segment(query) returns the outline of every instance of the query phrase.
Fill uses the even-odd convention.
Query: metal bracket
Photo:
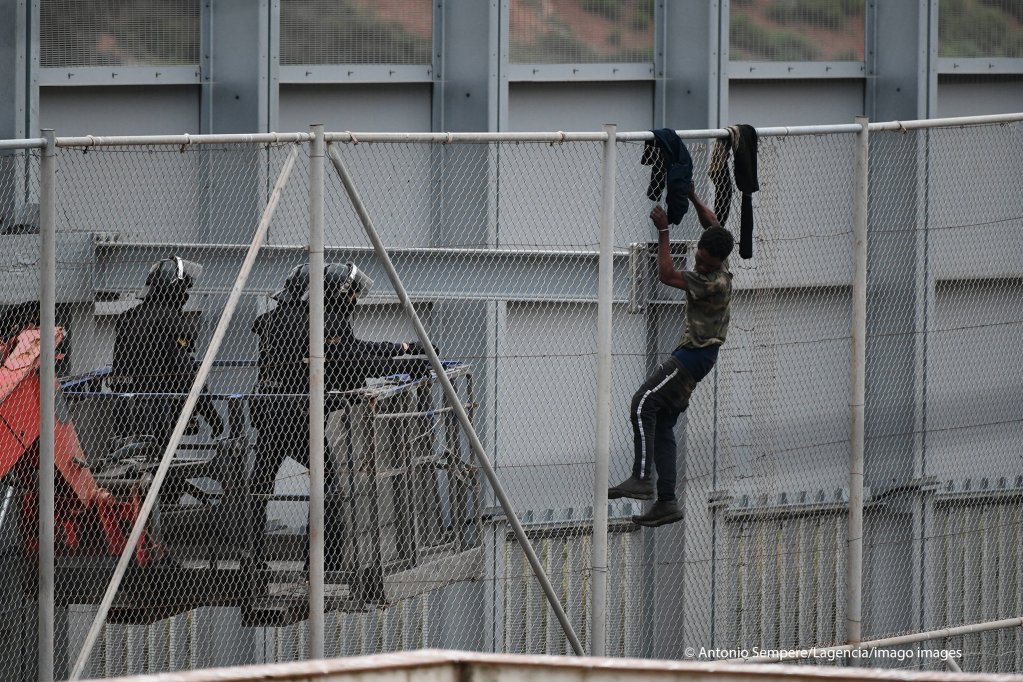
[[[646,312],[647,306],[655,297],[657,278],[656,255],[657,257],[657,242],[635,242],[630,244],[628,249],[629,261],[629,300],[628,313],[637,314]],[[670,242],[670,251],[677,268],[688,269],[691,264],[691,256],[696,250],[696,240],[683,240]]]
[[[708,508],[712,510],[729,507],[734,499],[734,497],[729,490],[722,489],[720,490],[712,490],[708,496]]]

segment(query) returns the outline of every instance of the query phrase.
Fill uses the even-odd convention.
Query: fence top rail
[[[358,144],[364,142],[384,142],[485,144],[496,142],[527,142],[552,144],[567,142],[605,142],[608,136],[603,131],[583,132],[569,132],[559,131],[551,132],[457,133],[443,132],[421,133],[403,133],[359,132],[345,131],[325,133],[325,141]]]
[[[312,139],[312,134],[303,132],[283,133],[272,132],[256,134],[218,134],[196,135],[184,134],[174,135],[130,136],[98,136],[58,137],[55,142],[57,147],[88,147],[157,145],[180,146],[222,144],[260,144],[297,143],[306,142]]]
[[[559,144],[567,142],[605,142],[608,134],[602,131],[580,132],[548,132],[464,133],[438,132],[409,133],[391,132],[359,132],[325,132],[325,141],[351,144],[368,143],[482,144],[504,142]],[[56,137],[56,147],[94,147],[155,145],[180,146],[222,144],[268,144],[309,142],[313,134],[306,132],[272,133],[234,134],[115,136],[96,136]],[[869,131],[895,131],[1019,122],[1023,120],[1023,112],[991,115],[869,123]],[[844,124],[762,127],[756,129],[760,137],[781,137],[855,133],[863,131],[859,123]],[[682,139],[710,139],[727,137],[728,129],[677,130]],[[44,138],[0,140],[0,150],[45,147]],[[617,141],[634,142],[653,140],[652,131],[619,131],[615,136]]]
[[[903,131],[933,128],[1008,123],[1023,121],[1023,112],[1016,113],[952,118],[942,118],[869,123],[869,131]]]
[[[483,144],[499,142],[528,142],[553,144],[584,141],[603,142],[608,138],[605,132],[562,132],[474,133],[367,133],[346,131],[325,134],[325,139],[329,142],[354,143],[392,143],[399,142],[412,143]],[[814,135],[838,133],[859,133],[862,127],[856,123],[837,125],[775,127],[757,128],[759,136],[781,136]],[[676,131],[682,139],[706,139],[728,137],[729,131],[725,129],[705,129],[701,130],[680,130]],[[615,140],[633,142],[653,140],[653,133],[649,130],[616,133]]]
[[[20,139],[0,140],[0,150],[13,150],[24,149],[43,148],[46,144],[45,138],[29,138],[27,139]]]
[[[856,123],[848,124],[764,127],[755,128],[759,137],[779,137],[849,133],[860,133],[862,126]],[[705,129],[701,130],[680,130],[676,131],[682,139],[700,139],[723,138],[729,136],[729,131],[725,129]],[[653,134],[649,131],[640,131],[616,134],[616,139],[622,141],[644,141],[653,139]]]

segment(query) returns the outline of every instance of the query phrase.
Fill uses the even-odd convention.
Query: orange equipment
[[[90,470],[65,402],[58,386],[56,395],[55,440],[56,492],[54,521],[58,555],[77,554],[119,554],[123,549],[140,505],[140,491],[134,490],[122,501],[97,484]],[[0,479],[9,474],[16,476],[22,490],[22,527],[26,551],[32,553],[37,551],[38,494],[36,484],[38,473],[38,442],[41,424],[39,371],[41,344],[40,329],[33,325],[27,325],[7,342],[0,341],[0,429]],[[153,558],[155,548],[143,535],[135,551],[136,560],[142,566]],[[64,336],[63,328],[57,327],[55,345],[59,346]]]

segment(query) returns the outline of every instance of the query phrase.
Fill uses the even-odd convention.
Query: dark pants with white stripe
[[[690,397],[697,383],[681,363],[673,357],[668,358],[646,380],[635,394],[631,404],[631,419],[633,427],[635,452],[633,474],[638,478],[646,479],[650,477],[655,466],[657,473],[657,499],[661,501],[675,500],[677,446],[674,431],[679,415],[688,408]]]

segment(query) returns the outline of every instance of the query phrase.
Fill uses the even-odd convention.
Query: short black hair
[[[704,250],[710,255],[721,260],[726,259],[732,251],[734,246],[734,239],[732,234],[726,229],[717,224],[706,229],[701,236],[698,243],[698,248]]]

